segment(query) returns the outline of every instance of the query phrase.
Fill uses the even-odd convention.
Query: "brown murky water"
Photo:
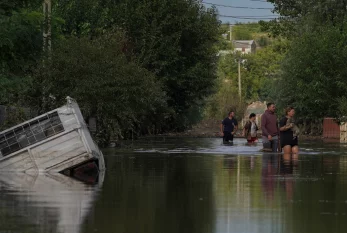
[[[259,153],[260,145],[253,147],[245,146],[243,140],[236,139],[233,146],[222,146],[219,139],[160,139],[134,142],[127,150],[104,149],[107,168],[106,173],[100,175],[98,184],[90,185],[59,175],[45,175],[33,176],[21,174],[0,174],[0,233],[90,233],[95,232],[114,233],[225,233],[229,232],[242,233],[264,232],[285,233],[307,233],[346,232],[347,226],[347,145],[330,143],[301,143],[302,151],[298,157]]]

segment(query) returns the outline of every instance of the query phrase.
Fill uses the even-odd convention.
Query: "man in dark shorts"
[[[234,135],[238,128],[238,123],[236,119],[234,117],[235,113],[232,111],[230,111],[227,118],[225,118],[222,122],[220,126],[220,131],[223,137],[223,143],[228,143],[233,141],[233,139]]]

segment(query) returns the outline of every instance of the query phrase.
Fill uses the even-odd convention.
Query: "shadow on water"
[[[139,141],[129,150],[106,149],[104,152],[107,168],[104,181],[98,186],[90,186],[68,178],[37,177],[34,182],[28,177],[0,177],[1,194],[0,231],[13,232],[45,232],[92,233],[97,232],[108,233],[112,232],[135,233],[202,233],[206,232],[217,233],[266,233],[270,232],[283,233],[332,232],[337,233],[344,232],[347,227],[347,149],[344,144],[327,143],[300,143],[302,152],[297,156],[259,152],[261,145],[247,146],[243,140],[235,140],[234,146],[223,146],[219,139],[172,139]]]

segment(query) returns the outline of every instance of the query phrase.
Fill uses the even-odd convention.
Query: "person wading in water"
[[[232,111],[230,111],[227,118],[225,118],[222,122],[220,126],[220,132],[223,137],[223,143],[226,143],[233,142],[233,139],[234,135],[238,128],[238,123],[236,119],[234,117],[235,113]]]
[[[293,107],[289,107],[285,109],[285,116],[282,118],[280,122],[280,126],[281,146],[284,151],[285,154],[289,154],[291,153],[296,154],[299,152],[298,143],[298,136],[299,130],[297,126],[295,125],[293,117],[294,117],[295,113],[295,111]]]
[[[275,112],[276,108],[274,103],[268,103],[267,105],[267,109],[263,115],[262,116],[261,121],[262,139],[263,143],[264,151],[267,151],[278,152],[279,146],[278,147],[279,139],[279,130],[277,122],[277,118],[275,114]]]
[[[249,119],[245,125],[243,131],[242,135],[246,138],[248,143],[254,143],[258,141],[257,139],[257,135],[258,127],[255,121],[256,119],[256,115],[253,113],[251,113],[249,117]]]

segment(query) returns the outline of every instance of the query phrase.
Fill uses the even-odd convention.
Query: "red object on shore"
[[[334,118],[324,118],[323,123],[323,137],[326,138],[332,138],[336,139],[340,138],[340,127],[338,123],[336,122]]]

